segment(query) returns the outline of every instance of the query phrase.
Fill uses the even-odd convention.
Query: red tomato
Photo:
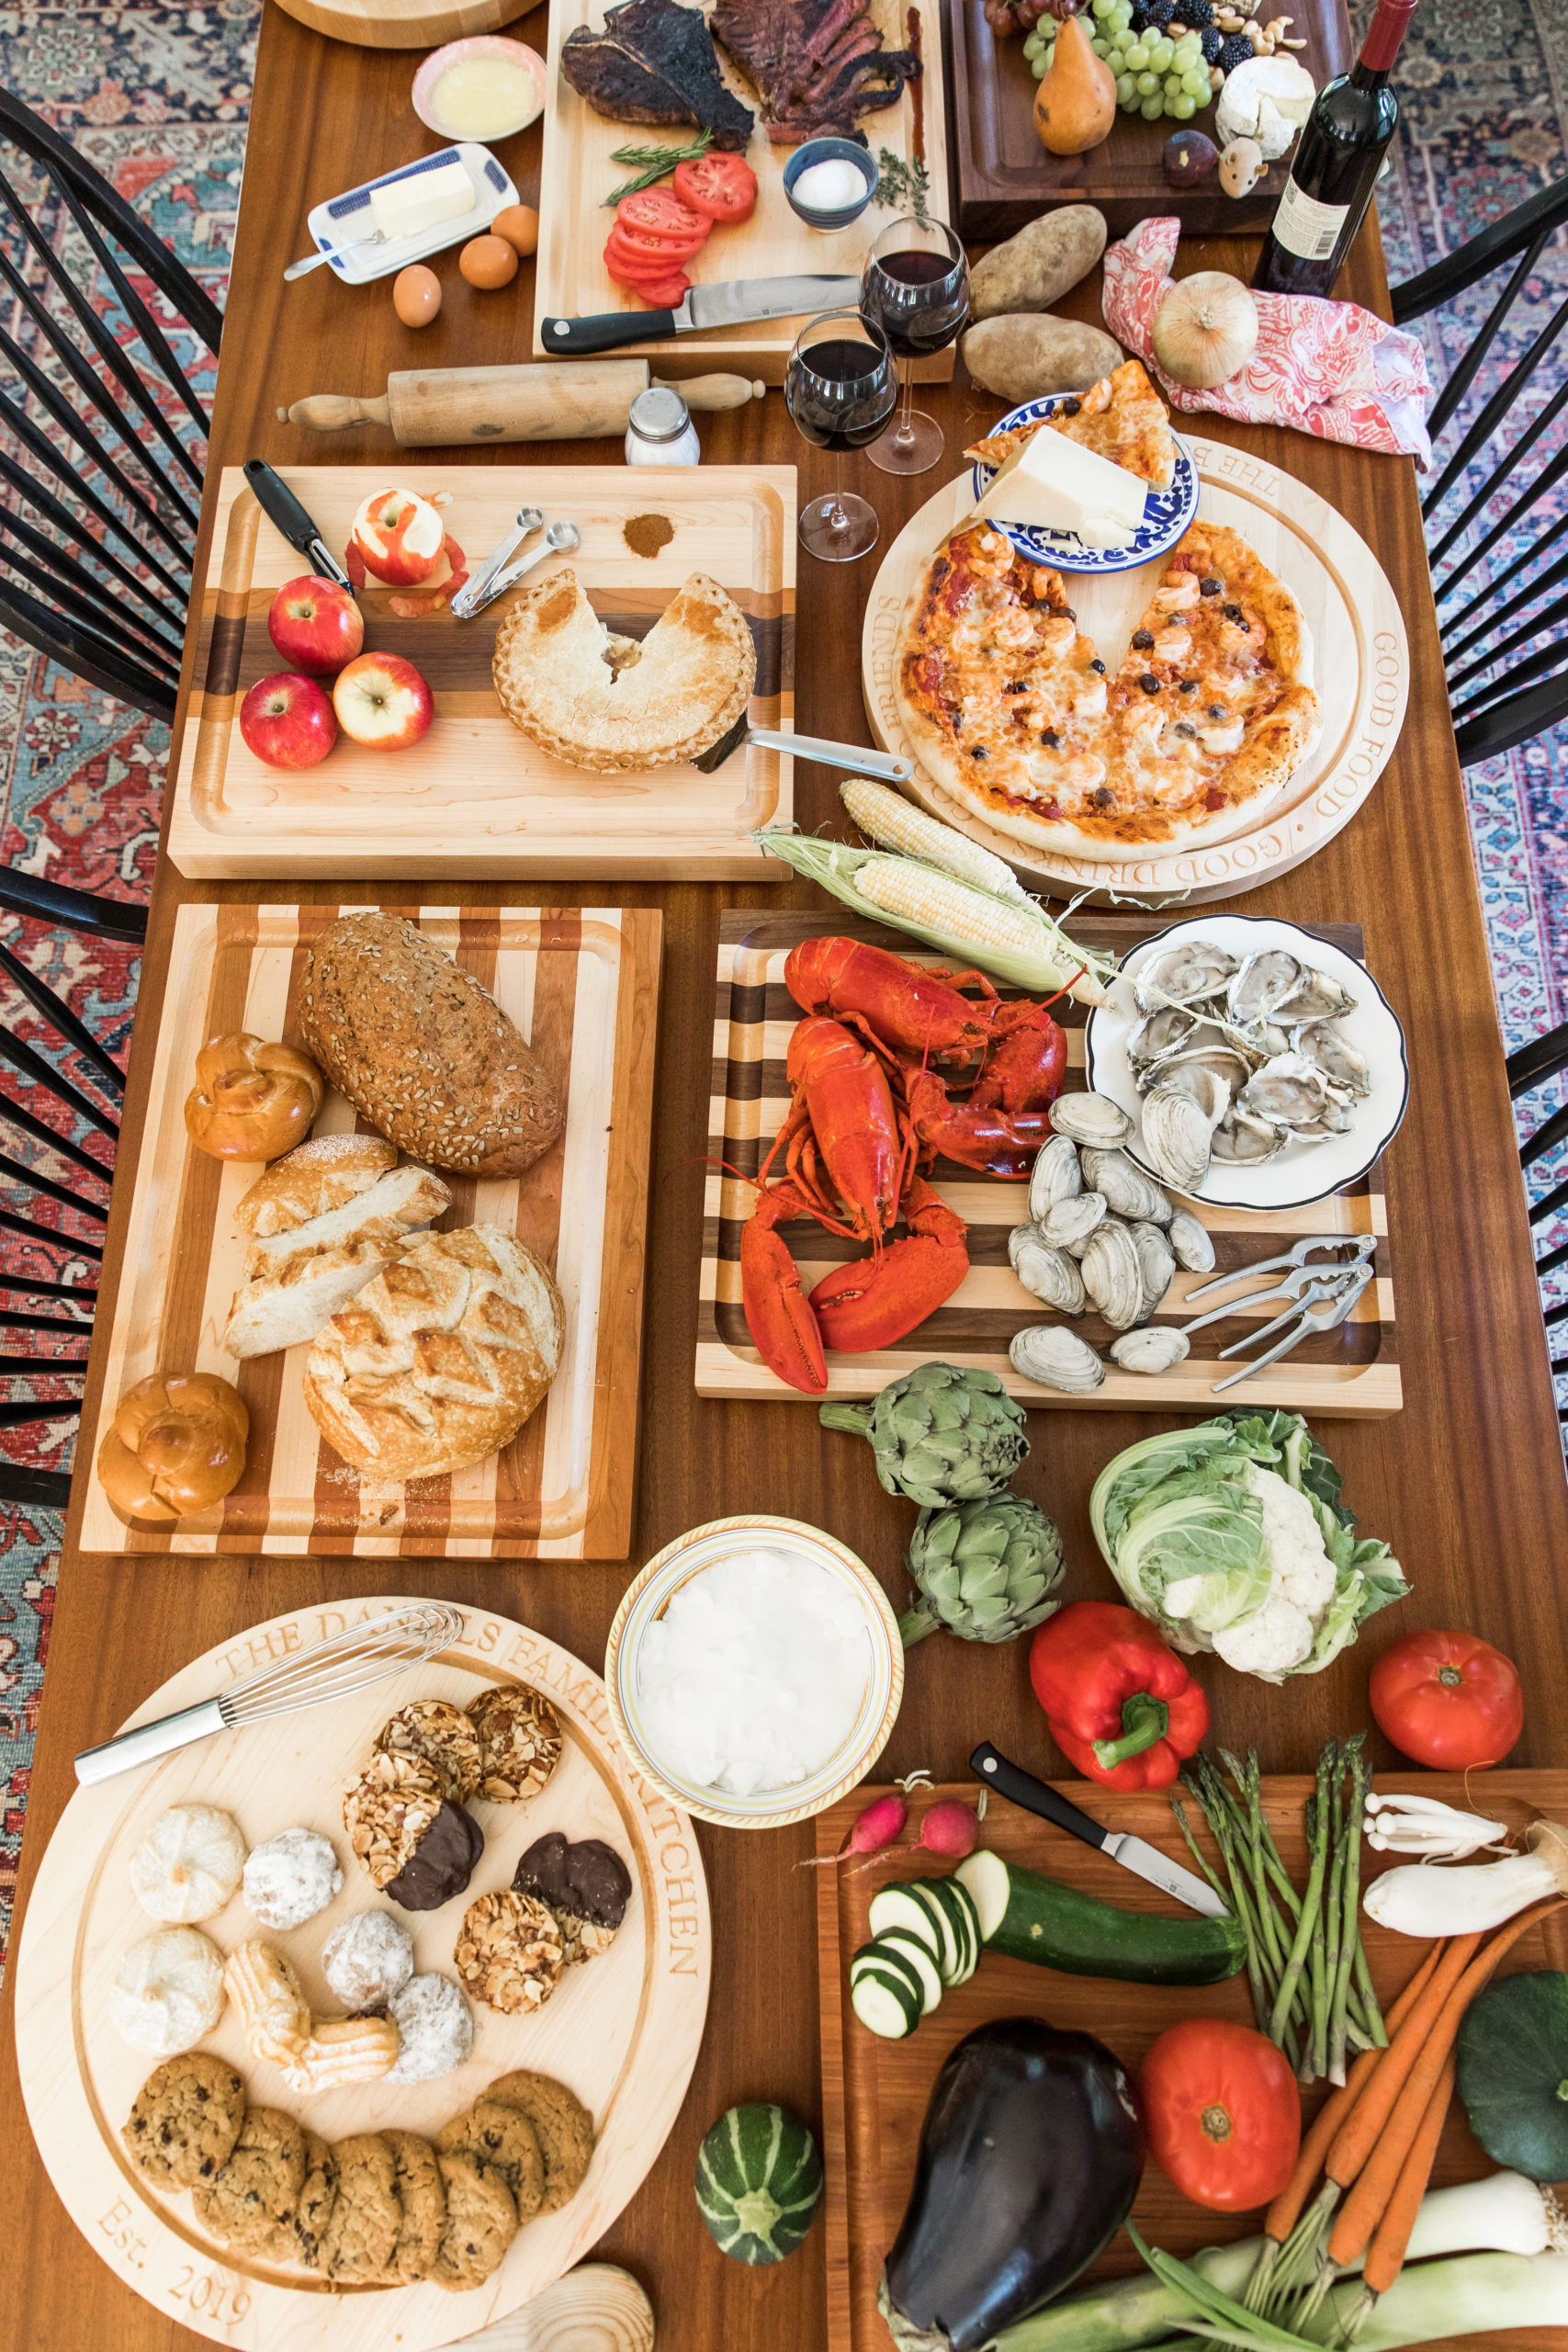
[[[1483,1769],[1498,1763],[1517,1743],[1524,1726],[1523,1697],[1517,1669],[1507,1657],[1468,1633],[1424,1630],[1403,1638],[1382,1654],[1371,1669],[1369,1695],[1373,1716],[1387,1737],[1404,1755],[1434,1770]]]
[[[705,220],[701,234],[695,237],[675,232],[650,232],[630,229],[617,220],[609,232],[609,243],[628,255],[635,254],[667,260],[671,254],[688,256],[700,250],[711,230],[712,223]]]
[[[1237,2213],[1267,2205],[1285,2188],[1295,2164],[1302,2134],[1299,2092],[1292,2067],[1269,2038],[1252,2029],[1220,2018],[1194,2017],[1161,2033],[1146,2055],[1138,2082],[1151,2151],[1171,2182],[1192,2201],[1211,2210]]]
[[[655,186],[623,198],[616,208],[616,220],[628,232],[660,236],[673,240],[689,241],[694,250],[705,239],[712,223],[709,216],[686,206],[670,190]]]
[[[634,289],[641,300],[651,308],[674,311],[691,289],[691,282],[683,273],[678,273],[666,282],[651,281],[638,281]]]
[[[685,205],[712,218],[718,225],[737,225],[750,217],[757,200],[758,184],[755,175],[740,155],[719,153],[679,163],[673,175],[673,192]]]
[[[665,278],[682,268],[695,256],[682,247],[665,247],[643,241],[628,242],[613,230],[604,249],[607,265],[620,267],[632,274]]]

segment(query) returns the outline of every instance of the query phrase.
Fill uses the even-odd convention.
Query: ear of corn
[[[869,779],[852,778],[840,785],[840,797],[847,811],[861,831],[886,850],[919,860],[961,880],[1013,901],[1027,903],[1027,896],[1009,865],[957,830],[915,806],[896,790]]]

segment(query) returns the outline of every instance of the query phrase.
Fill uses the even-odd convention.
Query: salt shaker
[[[656,384],[639,393],[631,404],[625,445],[625,460],[627,465],[664,465],[694,466],[701,462],[700,443],[685,402],[674,388]]]

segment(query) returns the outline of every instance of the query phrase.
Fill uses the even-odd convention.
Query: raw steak
[[[864,140],[857,126],[858,115],[897,104],[908,81],[919,77],[921,65],[914,51],[885,51],[881,31],[873,21],[864,0],[719,0],[711,17],[712,35],[759,92],[770,141],[790,145],[827,132]]]

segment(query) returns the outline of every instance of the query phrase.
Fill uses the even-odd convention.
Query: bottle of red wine
[[[1380,0],[1359,57],[1348,74],[1332,79],[1318,94],[1301,137],[1284,190],[1252,282],[1256,290],[1328,297],[1367,210],[1384,154],[1398,120],[1398,99],[1388,80],[1416,0]]]

